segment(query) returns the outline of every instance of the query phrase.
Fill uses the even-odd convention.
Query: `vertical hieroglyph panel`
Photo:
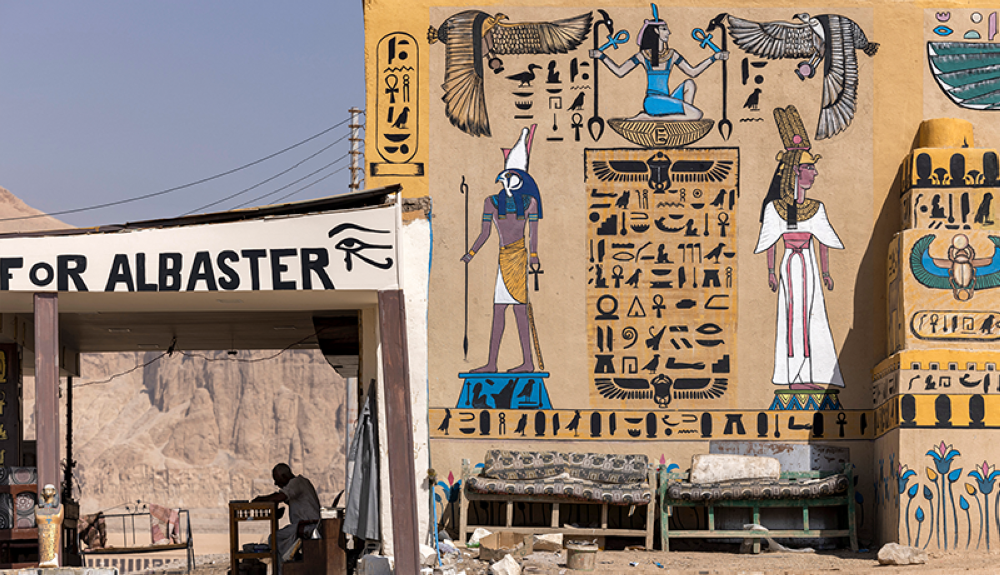
[[[423,163],[413,161],[418,144],[419,108],[419,49],[416,40],[409,34],[402,32],[394,32],[383,37],[378,44],[377,59],[378,64],[376,94],[376,106],[374,122],[368,123],[376,129],[377,157],[370,165],[370,176],[421,176],[425,173]]]
[[[726,408],[735,405],[733,390],[736,362],[737,290],[737,204],[739,196],[739,154],[737,148],[669,149],[660,151],[628,149],[586,150],[585,184],[588,206],[588,274],[587,295],[589,371],[592,375],[591,400],[592,407],[696,409]]]

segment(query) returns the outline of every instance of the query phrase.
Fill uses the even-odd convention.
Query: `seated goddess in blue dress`
[[[637,42],[641,50],[620,65],[603,52],[596,50],[590,50],[590,56],[603,61],[610,71],[620,78],[642,65],[647,75],[647,89],[643,104],[643,112],[630,119],[635,120],[692,121],[702,119],[703,113],[693,105],[696,88],[693,79],[686,79],[673,90],[669,90],[669,78],[673,69],[679,69],[691,78],[696,77],[717,60],[727,60],[730,53],[723,51],[712,55],[695,66],[690,65],[680,54],[668,46],[670,31],[665,21],[659,20],[654,14],[654,19],[645,21]]]

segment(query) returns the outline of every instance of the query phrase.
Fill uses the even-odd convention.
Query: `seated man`
[[[289,524],[278,531],[276,536],[280,562],[286,561],[296,539],[308,537],[321,519],[320,503],[314,487],[310,481],[301,475],[294,475],[287,464],[279,463],[272,469],[272,478],[280,490],[270,495],[259,496],[252,501],[257,502],[267,501],[276,502],[285,502],[289,508]],[[279,564],[277,572],[281,572]]]

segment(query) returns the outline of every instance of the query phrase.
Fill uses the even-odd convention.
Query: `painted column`
[[[876,431],[875,457],[876,505],[880,540],[939,550],[997,549],[1000,541],[995,440],[1000,421],[996,346],[1000,336],[1000,234],[994,198],[1000,191],[1000,162],[996,148],[975,147],[972,122],[949,118],[922,122],[916,146],[906,158],[902,167],[901,230],[890,243],[886,265],[888,285],[888,357],[873,370]]]
[[[58,295],[53,293],[35,293],[34,298],[35,374],[36,397],[35,410],[37,450],[38,484],[42,486],[47,484],[60,485],[59,405],[58,393],[59,381],[58,326]]]

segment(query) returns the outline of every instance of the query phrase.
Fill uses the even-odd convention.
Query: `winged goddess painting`
[[[796,73],[801,80],[814,77],[818,64],[823,63],[823,85],[821,109],[816,134],[816,140],[827,139],[846,129],[852,121],[855,113],[859,78],[856,50],[861,50],[870,57],[877,53],[880,44],[869,41],[860,26],[848,17],[832,14],[810,16],[807,12],[795,15],[800,22],[756,22],[728,16],[730,34],[737,45],[750,54],[770,59],[805,58],[797,64]]]
[[[548,22],[513,23],[507,21],[508,17],[501,13],[493,15],[477,10],[469,10],[452,15],[437,28],[431,27],[428,32],[428,43],[442,42],[446,47],[445,80],[442,86],[445,92],[442,98],[446,105],[446,115],[453,125],[473,136],[491,136],[484,86],[484,58],[495,74],[503,71],[503,63],[498,56],[514,54],[562,54],[578,47],[586,38],[591,28],[592,14],[588,12],[575,17]]]
[[[829,260],[829,249],[845,249],[843,244],[830,222],[823,201],[808,197],[819,174],[816,165],[822,156],[813,153],[804,125],[796,107],[774,109],[774,115],[784,149],[776,157],[778,164],[762,206],[760,233],[755,253],[767,252],[768,285],[778,296],[774,370],[772,380],[775,385],[787,385],[789,389],[818,390],[828,386],[845,387],[828,318],[822,288],[832,291],[834,287]],[[779,244],[784,250],[778,267],[776,257]]]

